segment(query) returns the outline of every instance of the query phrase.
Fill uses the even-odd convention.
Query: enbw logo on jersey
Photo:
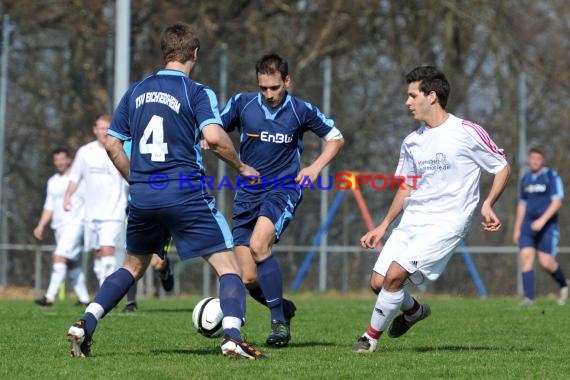
[[[290,136],[285,134],[281,133],[270,134],[270,133],[266,131],[262,131],[264,132],[261,132],[260,137],[261,141],[275,143],[280,143],[280,144],[293,142],[292,141],[293,139],[293,135]]]

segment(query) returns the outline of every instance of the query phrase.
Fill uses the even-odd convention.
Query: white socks
[[[114,255],[110,256],[104,256],[100,258],[96,258],[94,261],[94,271],[99,281],[99,286],[101,286],[106,278],[115,271],[116,259]]]
[[[110,256],[104,256],[101,258],[103,270],[103,281],[110,275],[115,272],[116,268],[116,259],[114,255]]]
[[[405,292],[403,289],[396,292],[389,292],[384,289],[382,289],[377,298],[374,310],[372,314],[370,325],[372,328],[378,331],[385,331],[399,310],[405,297]]]
[[[61,285],[64,281],[66,276],[67,269],[67,265],[64,263],[54,263],[52,267],[52,271],[48,288],[46,292],[45,296],[48,301],[53,303],[57,296],[59,289]]]
[[[101,258],[99,258],[95,257],[94,260],[93,270],[98,280],[99,284],[100,286],[103,282],[101,278],[102,276],[102,263]]]
[[[71,284],[78,298],[78,301],[82,303],[89,303],[90,299],[87,287],[86,286],[85,277],[81,268],[79,266],[69,271],[70,281],[71,279]]]

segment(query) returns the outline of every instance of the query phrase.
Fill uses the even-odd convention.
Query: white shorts
[[[442,274],[457,245],[461,242],[463,236],[442,225],[400,225],[393,232],[382,249],[373,269],[378,274],[385,276],[391,263],[395,261],[411,274],[410,281],[416,284],[422,283],[424,278],[434,281]]]
[[[69,260],[78,261],[81,253],[84,229],[83,223],[78,223],[74,224],[67,224],[63,225],[57,229],[55,231],[56,246],[54,254],[56,256],[64,257]]]
[[[123,222],[119,221],[93,221],[85,223],[84,237],[85,249],[86,251],[97,250],[104,246],[116,247],[120,234],[122,230]]]

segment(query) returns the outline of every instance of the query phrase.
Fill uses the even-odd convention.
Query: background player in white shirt
[[[482,227],[485,231],[498,231],[502,225],[492,207],[503,191],[510,174],[510,168],[502,150],[498,149],[483,128],[471,122],[456,117],[445,110],[450,87],[445,75],[430,65],[416,68],[407,74],[408,94],[406,105],[415,119],[426,123],[406,137],[402,145],[396,175],[407,177],[406,183],[398,190],[386,216],[380,225],[363,236],[360,241],[364,248],[374,248],[383,237],[390,225],[403,210],[402,219],[385,244],[373,269],[370,286],[379,293],[369,327],[353,347],[354,352],[375,352],[378,339],[389,325],[389,336],[400,337],[416,322],[430,315],[429,305],[420,305],[410,294],[406,287],[408,277],[413,282],[424,279],[435,280],[441,275],[455,248],[469,231],[471,220],[479,199],[479,180],[482,169],[494,175],[492,187],[482,205],[481,214],[483,218]],[[413,188],[415,176],[422,176],[417,181],[417,186]],[[394,319],[398,310],[403,310],[402,314]]]
[[[53,163],[58,172],[50,177],[47,182],[46,198],[39,222],[33,231],[33,235],[39,240],[43,240],[45,228],[51,219],[51,228],[55,231],[56,247],[53,256],[53,266],[49,284],[44,297],[35,301],[38,305],[45,306],[53,305],[60,287],[69,272],[72,286],[78,298],[78,304],[88,304],[90,300],[80,262],[80,257],[83,233],[83,226],[84,208],[83,201],[78,193],[73,196],[73,206],[69,212],[65,212],[63,206],[63,199],[68,186],[71,158],[67,149],[59,148],[52,152]]]
[[[72,205],[71,197],[76,191],[80,181],[84,181],[85,219],[85,251],[94,250],[95,254],[94,263],[94,271],[101,285],[105,278],[116,270],[115,247],[124,222],[127,199],[127,184],[113,164],[107,155],[104,145],[106,140],[111,118],[109,114],[101,114],[96,118],[93,131],[97,139],[79,148],[70,172],[70,179],[64,201],[64,206],[67,211]]]

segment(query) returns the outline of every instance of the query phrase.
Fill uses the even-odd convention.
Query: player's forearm
[[[333,140],[326,141],[325,145],[321,153],[317,158],[311,165],[320,173],[324,167],[326,167],[332,160],[340,151],[344,143],[344,139],[339,139]]]
[[[219,124],[207,124],[201,131],[208,149],[214,153],[218,158],[225,162],[240,173],[241,169],[246,165],[241,161],[229,136],[222,128]]]
[[[551,201],[551,202],[549,206],[541,216],[539,219],[543,220],[545,223],[549,221],[559,210],[562,206],[562,202],[561,199],[556,198]]]
[[[45,228],[50,221],[52,217],[53,212],[50,210],[44,208],[42,211],[40,218],[38,222],[37,227],[41,228],[41,229]]]
[[[108,156],[114,165],[121,174],[124,179],[128,181],[129,178],[130,164],[129,160],[124,151],[123,146],[123,141],[120,140],[113,136],[109,135],[105,144],[105,148]]]
[[[245,164],[240,160],[231,140],[227,134],[228,133],[220,133],[218,141],[211,142],[206,139],[209,145],[210,149],[216,156],[229,165],[237,171],[240,172],[240,168]]]
[[[402,211],[405,199],[411,195],[411,189],[408,185],[404,184],[405,189],[398,189],[398,190],[388,210],[388,211],[381,224],[385,225],[387,227],[395,220]]]
[[[483,203],[487,203],[492,207],[501,195],[506,187],[508,180],[510,176],[510,166],[508,163],[505,167],[495,174],[492,186],[490,190],[488,195]]]
[[[514,229],[516,230],[520,229],[526,210],[526,203],[522,202],[519,202],[517,206],[517,210],[516,214],[515,223]]]
[[[66,191],[65,198],[70,198],[76,191],[78,187],[78,182],[77,182],[70,180]]]

